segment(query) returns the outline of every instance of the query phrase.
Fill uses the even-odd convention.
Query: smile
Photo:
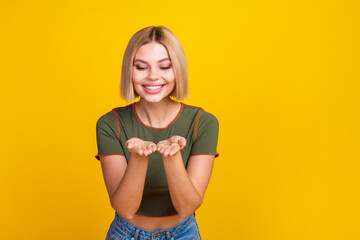
[[[160,93],[166,84],[163,84],[159,85],[142,85],[143,88],[146,93],[151,94],[155,94]]]
[[[144,87],[145,88],[149,90],[156,90],[161,88],[165,85],[150,86],[152,85],[143,85]]]

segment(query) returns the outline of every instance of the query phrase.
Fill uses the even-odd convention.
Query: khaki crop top
[[[112,155],[123,155],[128,162],[131,153],[125,148],[125,142],[132,137],[137,137],[143,140],[157,143],[162,140],[166,140],[172,136],[177,135],[184,137],[187,141],[187,145],[181,152],[182,157],[185,167],[190,156],[195,155],[211,155],[218,156],[217,147],[219,125],[216,117],[200,108],[181,103],[181,109],[172,123],[166,128],[154,128],[143,124],[137,115],[133,104],[113,109],[99,118],[96,125],[96,130],[98,153],[95,158],[99,160],[101,156]],[[150,155],[142,200],[139,208],[136,214],[150,216],[167,216],[177,214],[170,197],[166,176],[160,152],[155,152]]]

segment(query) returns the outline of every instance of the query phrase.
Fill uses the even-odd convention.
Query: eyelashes
[[[141,67],[137,65],[135,66],[137,70],[145,70],[146,68]]]
[[[160,67],[160,69],[167,70],[165,69],[169,69],[173,66],[169,65],[168,67]]]
[[[136,69],[142,71],[147,69],[147,67],[140,67],[139,65],[135,65]],[[173,66],[171,65],[170,65],[166,67],[160,67],[161,70],[167,70],[171,68]]]

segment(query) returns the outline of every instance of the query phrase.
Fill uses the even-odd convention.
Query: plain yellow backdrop
[[[126,44],[135,32],[150,25],[163,25],[171,29],[181,41],[188,59],[191,96],[185,103],[202,107],[216,116],[220,122],[219,153],[203,205],[196,213],[203,240],[231,239],[248,240],[360,239],[360,83],[360,4],[357,0],[319,1],[228,1],[132,1],[0,1],[0,3],[0,112],[0,240],[41,239],[104,239],[114,214],[109,202],[99,163],[94,157],[97,152],[95,126],[97,119],[111,109],[126,104],[119,96],[121,63]]]

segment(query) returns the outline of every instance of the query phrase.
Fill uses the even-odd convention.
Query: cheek
[[[134,83],[138,83],[144,78],[144,74],[146,76],[145,74],[137,72],[133,72],[132,76],[133,82]]]
[[[133,85],[133,89],[136,93],[136,94],[140,95],[138,94],[141,93],[142,89],[140,88],[142,88],[140,83],[133,78],[133,82],[132,80]]]
[[[132,81],[134,89],[138,89],[140,84],[141,84],[141,77],[138,77],[140,76],[136,74],[132,76]]]
[[[170,82],[175,82],[175,74],[172,72],[168,72],[170,73],[166,73],[164,76],[165,79]]]

